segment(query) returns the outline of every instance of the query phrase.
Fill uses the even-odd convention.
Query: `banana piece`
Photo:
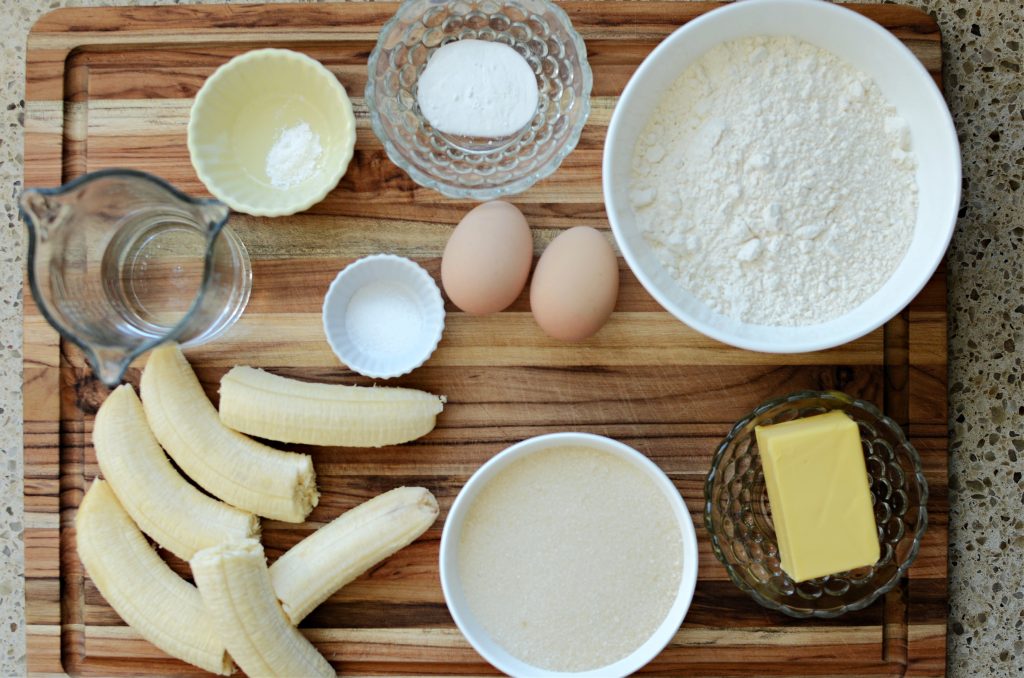
[[[346,512],[301,541],[282,555],[270,568],[271,582],[285,613],[293,624],[297,624],[311,611],[336,591],[379,562],[411,543],[433,524],[438,514],[438,506],[435,498],[427,489],[419,487],[401,487],[379,495]]]
[[[240,366],[232,369],[221,380],[219,409],[221,421],[233,429],[259,437],[291,443],[361,447],[377,447],[407,442],[425,435],[434,428],[437,415],[443,410],[444,398],[414,389],[381,387],[369,387],[301,382],[249,367]]]
[[[157,543],[183,560],[188,560],[199,550],[226,541],[237,540],[260,535],[259,519],[254,515],[214,499],[196,489],[173,468],[149,428],[142,405],[130,384],[124,384],[113,391],[104,402],[97,413],[92,437],[100,469],[120,503],[139,527]]]
[[[96,479],[82,500],[75,519],[77,552],[86,570],[100,592],[117,613],[144,638],[168,654],[208,671],[221,675],[230,675],[234,668],[217,631],[211,623],[197,589],[175,574],[147,542],[106,482]]]
[[[282,611],[272,588],[262,546],[257,540],[248,539],[240,542],[229,542],[200,551],[190,562],[193,575],[206,608],[229,652],[242,670],[251,677],[262,676],[328,676],[332,678],[336,675],[330,664],[288,620]]]
[[[181,469],[207,491],[228,503],[261,516],[288,522],[302,522],[318,501],[313,465],[309,455],[279,451],[254,441],[223,425],[190,366],[177,345],[167,344],[152,350],[141,380],[143,406],[150,426],[157,439]]]

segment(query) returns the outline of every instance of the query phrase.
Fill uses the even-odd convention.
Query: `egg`
[[[593,335],[606,323],[614,308],[617,299],[619,279],[617,257],[601,232],[589,227],[574,227],[554,239],[545,250],[536,267],[530,291],[531,310],[537,323],[545,333],[554,338],[567,341],[579,341]]]
[[[526,219],[516,207],[503,201],[493,201],[479,205],[464,216],[449,238],[442,257],[441,274],[443,287],[450,300],[460,309],[471,314],[486,314],[500,311],[508,307],[524,289],[532,262],[533,246],[530,230]]]

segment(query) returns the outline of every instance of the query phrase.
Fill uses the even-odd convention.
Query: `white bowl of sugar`
[[[440,577],[447,606],[464,637],[492,665],[511,676],[601,678],[630,675],[657,656],[678,631],[692,600],[697,577],[698,557],[696,537],[689,513],[674,483],[646,456],[619,441],[587,433],[556,433],[531,438],[507,448],[479,468],[461,490],[445,520],[440,549]]]
[[[841,345],[870,333],[900,312],[928,282],[942,259],[953,232],[959,206],[961,169],[958,140],[949,111],[930,74],[907,47],[880,25],[848,9],[818,0],[752,0],[716,9],[678,29],[649,55],[629,81],[614,111],[604,151],[603,184],[608,217],[621,252],[638,280],[665,309],[694,329],[727,344],[751,350],[781,353],[809,352]]]

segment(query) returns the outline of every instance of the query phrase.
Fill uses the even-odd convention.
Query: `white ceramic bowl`
[[[697,579],[698,557],[697,543],[692,520],[679,492],[661,469],[644,455],[621,442],[593,434],[568,432],[537,436],[513,445],[496,455],[475,472],[460,492],[448,513],[443,530],[440,548],[440,577],[446,603],[457,625],[470,644],[493,666],[509,675],[534,678],[610,678],[632,674],[653,659],[668,643],[679,629],[691,603]],[[520,458],[550,448],[564,445],[585,446],[616,455],[647,473],[663,492],[679,522],[683,544],[682,574],[678,594],[666,618],[649,639],[631,654],[611,665],[584,672],[559,672],[542,669],[519,660],[494,641],[472,616],[462,590],[458,575],[457,549],[466,513],[483,487],[501,471]]]
[[[338,274],[326,293],[322,309],[323,326],[326,338],[336,356],[352,370],[373,378],[388,379],[408,373],[420,366],[431,356],[439,343],[444,329],[445,312],[440,290],[430,274],[418,264],[406,258],[390,254],[377,254],[354,261]]]
[[[670,35],[646,58],[626,86],[612,116],[603,156],[603,188],[608,217],[620,250],[637,279],[666,310],[691,327],[722,342],[750,350],[780,353],[808,352],[837,346],[866,335],[896,315],[918,294],[940,264],[954,229],[960,200],[961,164],[956,131],[944,99],[928,72],[908,48],[880,25],[850,10],[821,0],[747,0],[722,7],[691,21]],[[794,327],[746,324],[715,312],[681,286],[663,268],[636,225],[628,194],[633,150],[638,137],[666,88],[701,55],[721,43],[748,36],[792,36],[830,51],[871,77],[909,125],[918,164],[919,209],[912,242],[904,259],[886,284],[857,308],[824,324]]]
[[[220,66],[203,84],[191,109],[187,141],[193,166],[208,191],[237,211],[258,216],[281,216],[303,211],[323,199],[341,180],[353,155],[356,134],[353,110],[344,87],[330,71],[312,57],[290,50],[272,48],[249,51]],[[315,142],[281,155],[281,162],[267,165],[274,148],[285,133],[307,129],[308,140],[315,138]],[[289,173],[287,162],[296,163]],[[319,147],[319,155],[308,153]],[[307,164],[302,159],[312,156]]]

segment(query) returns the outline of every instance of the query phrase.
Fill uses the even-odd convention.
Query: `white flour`
[[[630,198],[640,226],[665,268],[680,284],[721,314],[746,322],[769,325],[808,325],[823,322],[850,311],[876,292],[895,270],[909,248],[917,213],[916,163],[907,126],[868,77],[821,48],[790,38],[749,38],[726,43],[707,52],[667,90],[640,137],[634,153]]]
[[[447,43],[432,54],[417,82],[417,100],[424,117],[439,131],[457,135],[498,138],[513,134],[530,122],[537,108],[539,95],[536,77],[530,65],[515,49],[503,43],[469,39]]]
[[[265,170],[272,185],[280,189],[287,189],[298,185],[313,176],[317,168],[317,163],[322,153],[319,137],[310,127],[308,123],[303,122],[282,130],[276,139],[267,156]]]

